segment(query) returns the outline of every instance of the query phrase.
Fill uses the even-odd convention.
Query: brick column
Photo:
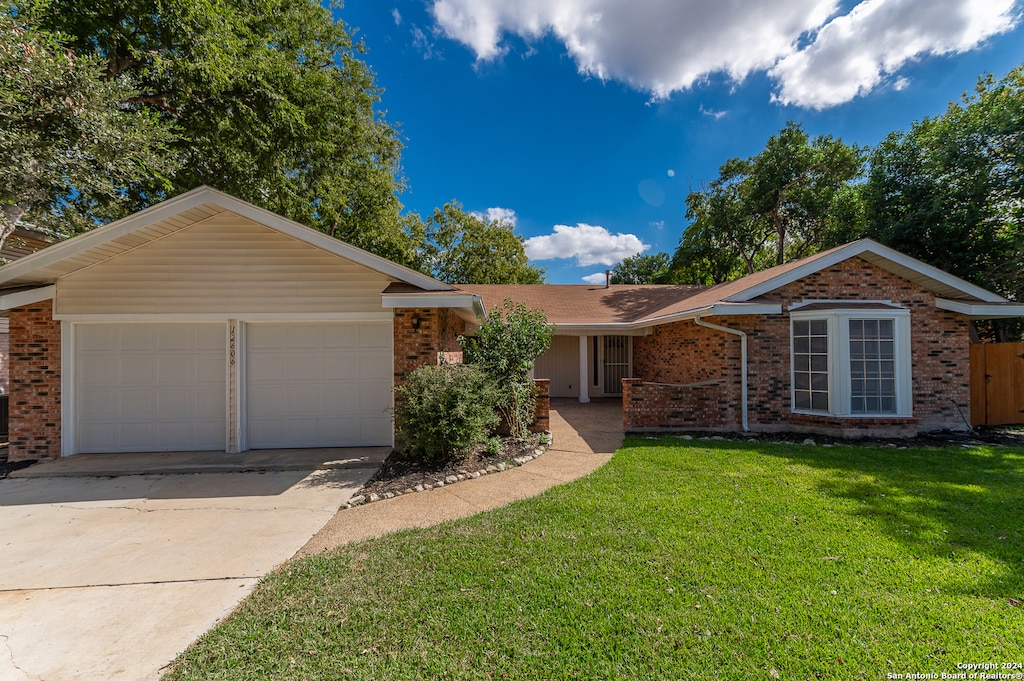
[[[52,318],[52,301],[44,301],[37,304],[11,310],[9,314],[10,325],[9,346],[9,381],[10,385],[9,418],[10,427],[8,456],[11,461],[39,459],[45,457],[58,458],[61,454],[61,324]]]

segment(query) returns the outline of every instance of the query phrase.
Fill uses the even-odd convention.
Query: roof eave
[[[1011,302],[995,303],[978,303],[936,298],[935,303],[936,307],[945,310],[963,314],[972,319],[992,319],[1024,317],[1024,304]]]

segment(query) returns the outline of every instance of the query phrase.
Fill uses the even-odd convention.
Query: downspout
[[[742,428],[744,432],[749,432],[748,417],[748,396],[747,373],[747,337],[746,333],[738,330],[706,322],[699,315],[694,318],[695,323],[700,326],[739,336],[741,343],[741,408]]]

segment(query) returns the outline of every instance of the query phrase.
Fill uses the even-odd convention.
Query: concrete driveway
[[[78,477],[22,477],[0,481],[0,679],[6,681],[149,680],[200,635],[234,609],[264,575],[294,555],[375,471],[387,450],[360,450],[363,454],[345,459],[341,464],[318,470],[172,474],[89,477],[86,456],[74,457]],[[96,474],[112,474],[108,461]],[[44,463],[20,473],[43,469]]]

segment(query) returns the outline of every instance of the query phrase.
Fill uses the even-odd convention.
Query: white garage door
[[[226,378],[225,325],[221,324],[85,324],[75,326],[75,409],[78,452],[196,451],[225,449]]]
[[[247,326],[246,351],[246,370],[249,447],[254,449],[347,446],[387,446],[392,444],[392,419],[388,410],[392,405],[393,366],[391,321],[368,322],[302,323],[252,323]]]

